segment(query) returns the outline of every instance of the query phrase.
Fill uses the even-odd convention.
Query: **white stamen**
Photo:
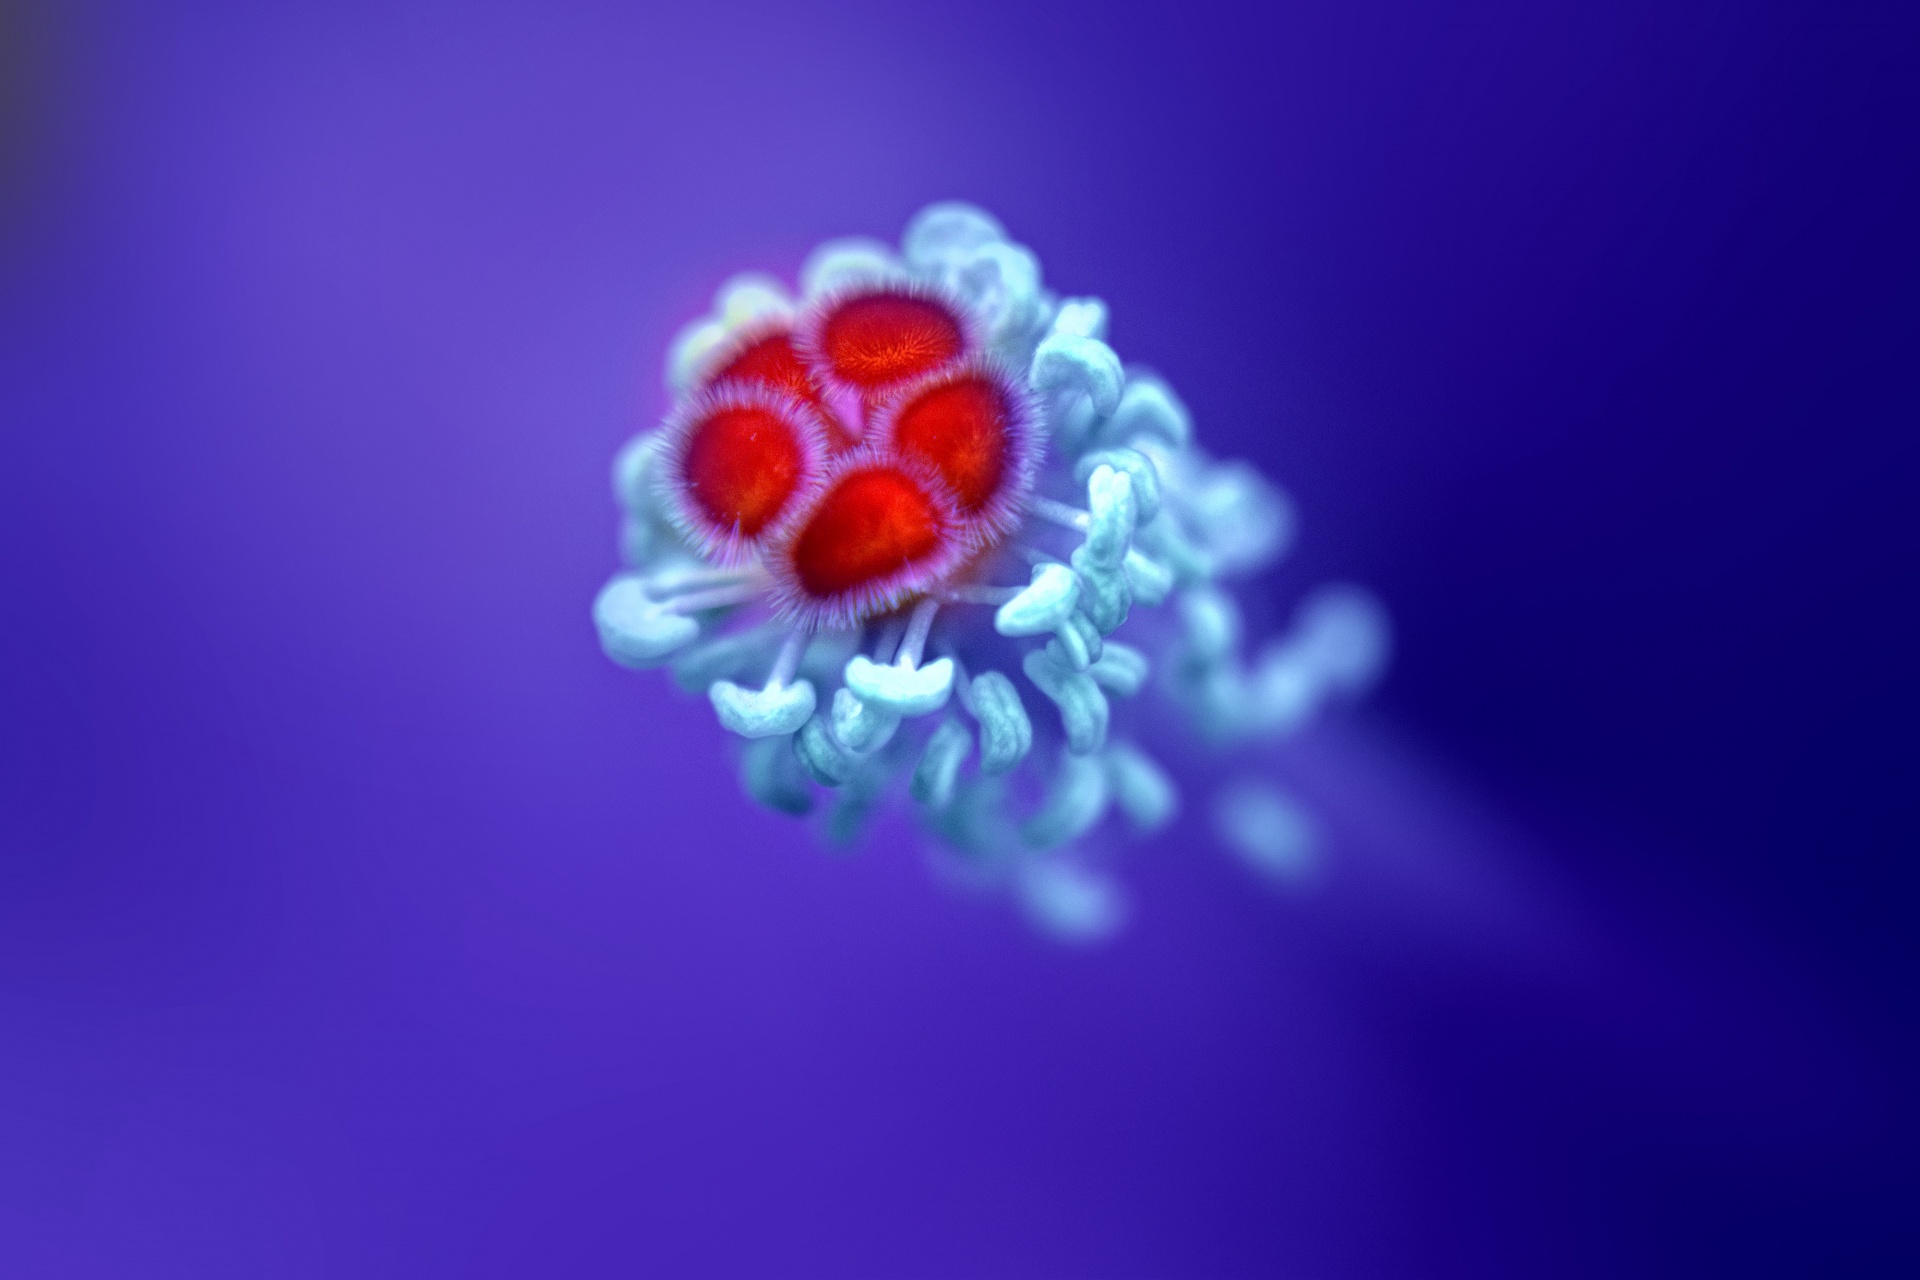
[[[916,666],[923,654],[927,638],[941,602],[930,597],[920,601],[914,608],[898,658],[898,665],[909,668]]]
[[[676,597],[663,603],[662,610],[682,615],[717,608],[729,607],[747,602],[762,592],[759,582],[745,582],[690,592]]]
[[[1090,517],[1088,513],[1073,506],[1040,496],[1033,496],[1028,499],[1028,508],[1034,515],[1061,526],[1083,532],[1090,526]]]
[[[1023,587],[1002,587],[974,584],[965,584],[950,589],[945,596],[945,603],[997,606],[1017,596]]]
[[[754,570],[703,568],[667,570],[649,577],[645,580],[646,590],[653,599],[663,602],[706,588],[744,584],[763,576]]]
[[[769,687],[783,686],[791,682],[798,669],[812,636],[810,632],[802,629],[796,629],[789,633],[778,655],[767,682]]]
[[[903,633],[903,626],[897,619],[888,621],[880,630],[873,654],[873,662],[884,665],[890,662]]]

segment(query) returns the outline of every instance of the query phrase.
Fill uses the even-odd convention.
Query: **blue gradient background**
[[[26,10],[27,113],[0,264],[0,1273],[8,1277],[1323,1277],[1912,1274],[1913,855],[1916,22],[1891,6],[1344,4],[1250,12],[1169,5],[494,6],[375,3]],[[739,800],[708,710],[599,656],[585,607],[613,564],[612,452],[660,412],[663,344],[732,270],[792,269],[821,237],[895,233],[926,200],[958,196],[998,212],[1062,289],[1106,296],[1120,350],[1169,374],[1216,450],[1253,457],[1297,497],[1305,538],[1250,605],[1264,628],[1315,580],[1364,580],[1394,609],[1398,664],[1367,712],[1265,761],[1324,816],[1332,851],[1317,893],[1264,893],[1191,818],[1131,861],[1136,926],[1102,952],[1056,949],[1004,909],[940,891],[902,824],[850,859]]]

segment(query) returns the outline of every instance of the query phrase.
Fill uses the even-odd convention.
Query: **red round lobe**
[[[835,452],[843,451],[856,443],[856,437],[844,427],[825,402],[817,379],[794,345],[791,332],[779,329],[749,342],[711,375],[709,382],[737,381],[757,383],[787,392],[816,409],[827,424],[829,442]]]
[[[979,510],[998,491],[1007,469],[1012,410],[1002,389],[992,378],[977,372],[937,383],[916,394],[902,406],[895,417],[892,435],[894,448],[906,455],[921,458],[933,467],[952,489],[962,512],[969,515]]]
[[[721,530],[737,530],[743,537],[756,537],[782,510],[801,482],[806,457],[795,425],[774,410],[760,404],[720,405],[690,429],[681,470],[688,493],[700,510]]]
[[[749,343],[713,374],[712,381],[733,380],[757,382],[783,390],[803,400],[818,401],[819,389],[805,362],[794,348],[790,334],[784,330],[778,330]]]
[[[793,544],[791,559],[800,585],[813,597],[828,598],[852,591],[910,567],[939,550],[948,531],[945,517],[922,485],[902,471],[883,465],[846,472],[825,494]]]
[[[897,289],[850,295],[834,303],[819,325],[818,353],[827,370],[836,380],[868,394],[933,371],[962,355],[966,346],[966,333],[959,317],[947,306],[933,298]]]

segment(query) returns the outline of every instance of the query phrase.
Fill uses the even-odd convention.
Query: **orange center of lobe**
[[[815,597],[832,597],[906,568],[937,550],[946,529],[940,513],[918,482],[898,471],[883,467],[851,472],[841,478],[821,502],[794,544],[793,561],[801,586]]]
[[[682,466],[686,484],[696,504],[720,527],[736,527],[742,536],[755,537],[783,508],[796,488],[803,466],[803,452],[793,426],[774,411],[756,405],[717,409],[692,431]]]
[[[903,407],[894,426],[894,443],[901,452],[921,458],[937,469],[953,491],[963,512],[974,513],[991,498],[1000,484],[1005,471],[1008,440],[1008,409],[1000,389],[988,378],[969,376],[929,388]]]
[[[840,304],[824,322],[821,332],[822,353],[835,376],[863,392],[878,389],[934,370],[961,354],[966,340],[958,319],[936,302],[906,294],[878,293],[853,297]]]

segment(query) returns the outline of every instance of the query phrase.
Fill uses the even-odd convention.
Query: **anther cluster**
[[[1195,444],[1190,414],[1162,379],[1123,362],[1107,342],[1107,308],[1097,297],[1059,297],[1044,287],[1037,258],[978,208],[935,204],[912,219],[898,248],[864,238],[828,242],[804,263],[797,294],[765,274],[735,276],[671,347],[666,376],[676,404],[664,424],[632,440],[615,463],[625,566],[596,597],[593,615],[607,655],[628,668],[666,667],[738,737],[744,790],[761,805],[800,817],[822,809],[829,837],[850,842],[890,797],[909,796],[947,869],[969,883],[1009,887],[1039,925],[1066,939],[1104,936],[1123,919],[1124,901],[1108,867],[1119,826],[1150,834],[1175,819],[1179,794],[1167,769],[1137,741],[1154,723],[1125,709],[1152,685],[1171,700],[1201,737],[1223,745],[1290,734],[1331,698],[1362,691],[1384,662],[1385,621],[1367,595],[1349,587],[1309,595],[1289,633],[1244,657],[1241,614],[1225,584],[1271,564],[1292,537],[1290,504],[1249,465],[1213,461]]]

